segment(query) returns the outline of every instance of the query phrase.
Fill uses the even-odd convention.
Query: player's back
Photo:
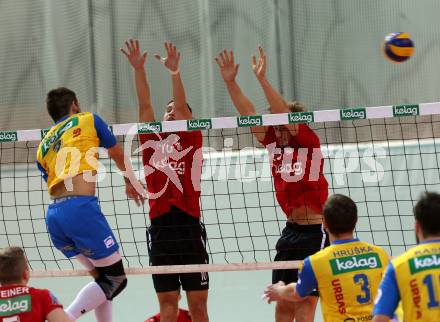
[[[385,268],[389,261],[388,256],[382,248],[354,239],[352,240],[342,240],[336,241],[330,246],[315,254],[310,257],[310,263],[316,278],[319,290],[323,316],[325,321],[347,321],[351,318],[355,321],[370,321],[372,318],[374,299]]]
[[[46,321],[47,315],[54,309],[62,307],[57,300],[48,290],[40,289],[19,285],[13,285],[0,287],[0,322],[14,322],[18,321],[23,322],[42,322]]]
[[[392,261],[392,265],[394,269],[402,303],[405,321],[440,321],[440,240],[436,240],[438,241],[422,243],[406,252]],[[381,295],[386,297],[386,294]]]
[[[50,195],[53,189],[58,183],[63,182],[66,178],[70,178],[87,171],[95,171],[98,166],[97,158],[98,148],[100,144],[99,132],[101,127],[106,126],[102,124],[101,120],[97,115],[87,112],[72,115],[61,120],[54,125],[45,136],[38,147],[37,155],[37,159],[40,169],[45,175],[47,182]]]

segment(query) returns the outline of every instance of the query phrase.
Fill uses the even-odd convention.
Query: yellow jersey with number
[[[298,294],[303,297],[308,295],[312,287],[318,287],[324,321],[372,321],[373,302],[385,268],[389,261],[388,255],[382,248],[356,239],[351,240],[336,240],[330,246],[307,258],[300,273],[296,289]]]
[[[99,145],[108,148],[116,144],[116,140],[108,128],[107,124],[98,116],[89,112],[78,113],[63,119],[54,125],[43,138],[38,148],[37,155],[37,162],[38,166],[43,173],[48,185],[49,194],[51,194],[53,187],[64,180],[71,178],[86,171],[96,171],[98,166],[97,155]]]
[[[381,314],[390,316],[396,307],[396,303],[401,300],[402,304],[404,321],[430,321],[428,322],[440,321],[440,240],[432,240],[419,244],[398,257],[394,259],[387,269],[385,276],[381,284],[378,299],[375,308],[375,314]]]

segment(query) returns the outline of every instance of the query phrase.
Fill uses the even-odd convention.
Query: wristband
[[[170,69],[170,74],[172,75],[176,75],[180,73],[180,69],[176,69],[178,70],[172,71]]]

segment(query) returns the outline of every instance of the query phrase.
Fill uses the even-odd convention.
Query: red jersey
[[[141,148],[143,152],[143,161],[147,187],[149,193],[150,217],[151,219],[159,216],[169,211],[173,205],[183,211],[195,217],[200,217],[201,214],[199,201],[200,197],[200,184],[202,169],[203,154],[202,153],[202,135],[201,131],[194,131],[190,132],[160,133],[140,134]]]
[[[192,322],[191,315],[190,317],[189,311],[183,309],[179,309],[178,318],[177,317],[177,322]],[[159,313],[152,317],[151,317],[144,322],[160,322],[160,313]]]
[[[262,143],[268,149],[271,168],[277,200],[286,215],[290,215],[293,209],[303,206],[309,207],[318,213],[322,213],[324,204],[328,196],[328,184],[323,172],[323,156],[320,147],[320,141],[316,133],[305,124],[298,124],[298,132],[296,136],[291,136],[288,144],[284,147],[280,147],[274,127],[270,126]]]
[[[57,308],[62,308],[58,301],[49,290],[42,289],[38,289],[21,285],[9,285],[0,287],[0,322],[18,321],[23,322],[44,322],[50,312]]]

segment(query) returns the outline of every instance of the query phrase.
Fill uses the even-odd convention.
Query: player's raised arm
[[[151,102],[150,90],[149,85],[144,67],[147,56],[147,52],[141,53],[139,42],[136,38],[136,40],[130,39],[125,42],[126,49],[121,48],[121,52],[127,57],[127,59],[133,68],[135,78],[136,90],[138,99],[139,109],[139,122],[151,122],[155,121],[154,111]]]
[[[224,50],[220,53],[219,53],[215,59],[220,69],[221,74],[233,103],[240,115],[245,116],[251,116],[257,114],[254,106],[252,103],[244,94],[236,81],[236,77],[238,73],[239,64],[235,64],[233,51]],[[260,141],[264,140],[266,132],[266,128],[262,126],[258,126],[256,127],[252,127],[251,129],[256,138]]]
[[[177,111],[182,115],[184,119],[192,119],[192,113],[187,104],[186,96],[184,86],[181,78],[179,65],[180,61],[180,52],[177,51],[176,47],[173,43],[169,42],[165,42],[164,44],[167,56],[166,57],[162,57],[158,54],[153,55],[169,70],[171,76],[174,106]]]
[[[290,111],[287,103],[281,95],[273,88],[269,82],[266,77],[267,62],[266,55],[262,47],[260,46],[258,47],[259,53],[258,61],[255,55],[252,58],[252,68],[256,77],[260,84],[263,90],[270,107],[271,112],[275,114],[278,113],[288,113],[292,111]],[[296,136],[298,129],[298,124],[288,124],[290,125],[285,125],[293,136]]]

